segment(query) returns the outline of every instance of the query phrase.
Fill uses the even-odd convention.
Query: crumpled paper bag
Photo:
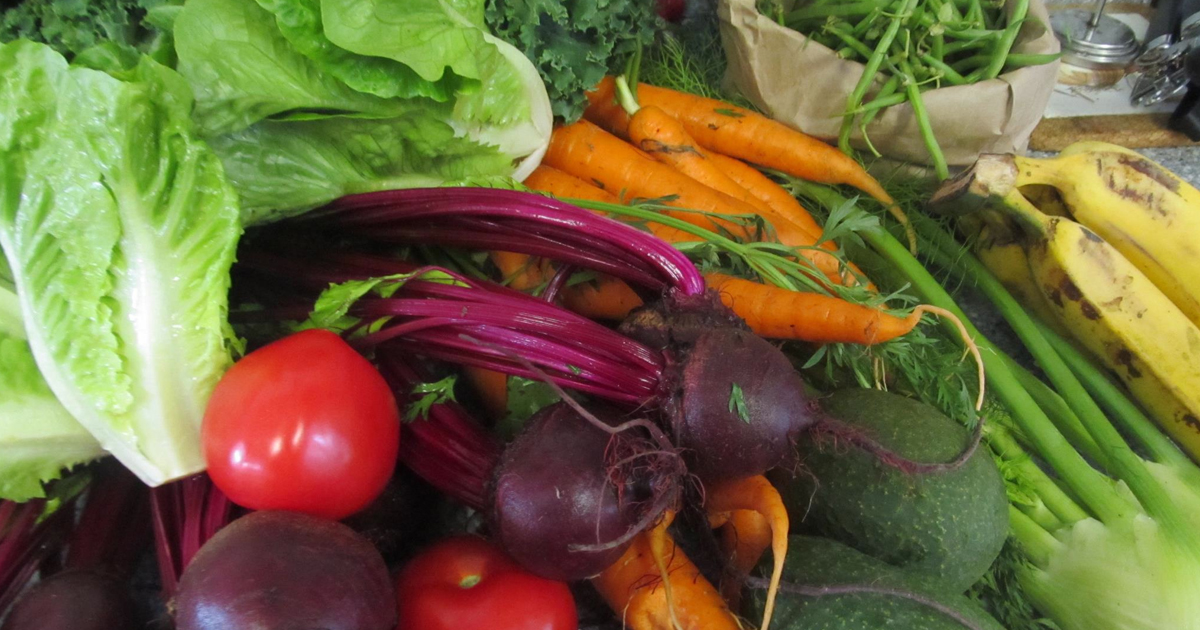
[[[835,52],[757,12],[755,0],[718,0],[721,37],[728,61],[727,80],[767,115],[811,135],[836,142],[846,101],[865,69],[861,63],[840,59]],[[964,86],[949,86],[922,93],[935,135],[950,165],[970,165],[981,152],[1024,153],[1054,88],[1058,67],[1057,63],[1021,68],[994,79]],[[866,129],[872,145],[885,157],[923,164],[931,163],[911,106],[906,103],[885,109]],[[1023,25],[1012,52],[1029,53],[1057,53],[1060,45],[1048,26],[1050,19],[1042,0],[1030,0],[1029,18]],[[856,121],[852,142],[856,147],[866,148]],[[863,102],[868,102],[884,81],[878,78]]]

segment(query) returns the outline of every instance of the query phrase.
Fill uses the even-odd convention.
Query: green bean
[[[864,115],[860,123],[860,127],[865,131],[865,127],[870,124],[873,120],[884,107],[874,107],[874,104],[882,99],[896,95],[902,98],[907,98],[903,95],[897,95],[896,93],[900,86],[900,76],[892,76],[886,81],[872,100],[863,109]],[[870,106],[872,109],[865,109]]]
[[[952,67],[939,60],[927,53],[919,55],[919,59],[926,64],[942,73],[943,78],[952,85],[965,85],[967,82],[965,78]]]
[[[883,14],[882,10],[877,9],[873,11],[857,23],[853,29],[852,34],[857,38],[862,39],[876,22]]]
[[[945,58],[971,49],[984,47],[991,43],[992,37],[986,38],[966,39],[959,41],[947,43],[944,48],[944,52]]]
[[[853,112],[860,104],[893,42],[902,24],[903,17],[909,13],[919,0],[904,0],[900,11],[892,16],[887,29],[877,44],[874,52],[868,59],[864,67],[863,73],[847,100],[846,110],[839,134],[838,145],[843,152],[850,154],[851,150],[849,141],[855,116]]]
[[[992,51],[992,58],[983,75],[983,79],[991,79],[997,77],[1003,69],[1010,52],[1028,12],[1029,6],[1029,0],[1015,0],[1015,4],[1009,17],[1009,23],[995,50]]]
[[[843,44],[852,49],[859,54],[865,59],[869,59],[874,51],[861,41],[855,37],[852,33],[848,32],[843,28],[842,23],[831,23],[826,26],[824,30],[828,33],[835,35]]]
[[[923,138],[939,180],[945,180],[949,178],[948,165],[935,135],[918,86],[914,77],[911,65],[908,61],[903,61],[900,66],[904,74],[905,89]]]
[[[891,0],[861,0],[856,2],[842,3],[826,6],[807,6],[794,10],[787,14],[785,18],[788,24],[805,20],[817,18],[824,19],[832,16],[841,17],[864,16],[876,9],[880,9],[888,5]]]
[[[881,153],[876,149],[871,141],[866,128],[883,108],[881,107],[866,112],[859,120],[859,126],[860,134],[868,149],[876,157],[882,157]],[[872,101],[873,103],[881,98],[891,96],[895,93],[899,86],[899,76],[892,75],[885,83]]]

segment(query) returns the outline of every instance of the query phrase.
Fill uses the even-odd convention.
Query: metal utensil
[[[1105,68],[1128,65],[1138,53],[1139,45],[1136,36],[1129,26],[1118,20],[1104,14],[1108,0],[1100,0],[1094,11],[1074,10],[1055,12],[1051,17],[1051,26],[1062,45],[1064,62],[1070,64],[1087,68]]]
[[[1187,83],[1185,60],[1191,50],[1200,46],[1200,0],[1164,0],[1158,8],[1147,33],[1147,43],[1142,53],[1136,58],[1135,63],[1141,74],[1135,83],[1131,96],[1131,103],[1140,106],[1152,106],[1186,91]]]

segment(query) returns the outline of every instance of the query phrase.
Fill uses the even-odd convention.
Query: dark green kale
[[[523,51],[538,68],[547,87],[555,116],[567,123],[579,119],[586,104],[585,92],[593,87],[609,72],[619,72],[639,44],[649,47],[661,25],[655,11],[655,0],[487,0],[486,23],[495,34]]]

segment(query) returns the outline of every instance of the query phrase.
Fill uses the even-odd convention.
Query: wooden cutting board
[[[1200,143],[1192,142],[1184,135],[1166,128],[1169,114],[1149,114],[1103,115],[1043,119],[1034,130],[1030,143],[1030,150],[1056,152],[1075,142],[1086,140],[1102,141],[1133,148],[1151,148],[1193,146],[1200,146]]]

